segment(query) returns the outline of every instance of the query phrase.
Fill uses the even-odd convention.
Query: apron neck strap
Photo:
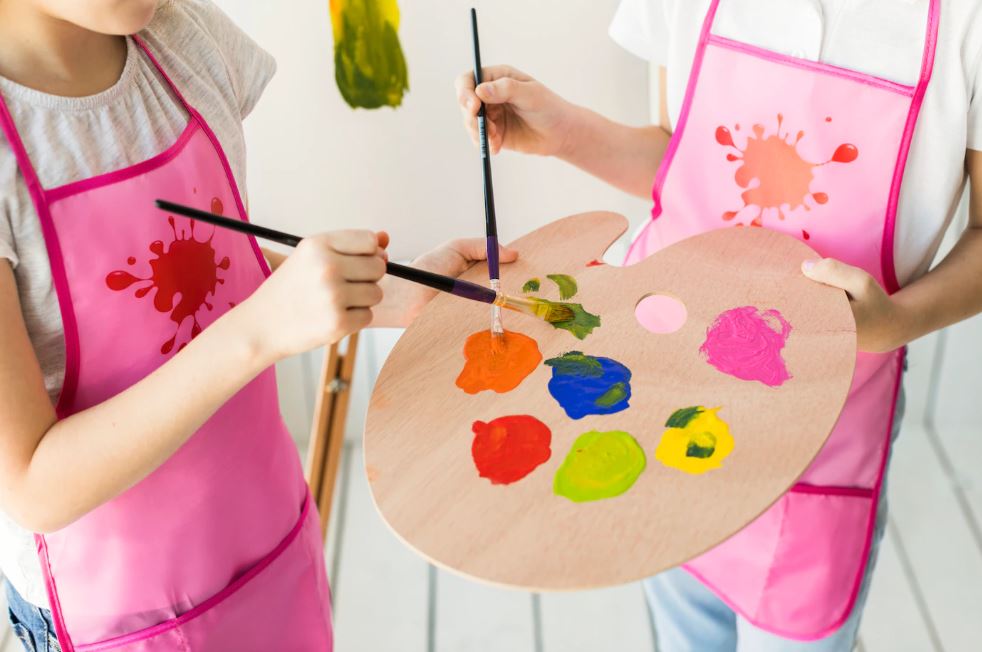
[[[40,181],[15,124],[6,101],[0,92],[0,128],[11,147],[16,159],[18,167],[33,198],[37,198],[43,191]]]
[[[15,156],[19,169],[32,196],[36,197],[44,191],[39,178],[17,129],[5,99],[0,92],[0,129],[8,141]],[[141,37],[135,34],[130,37],[144,53],[179,102],[189,115],[190,119],[200,123],[200,115],[188,102],[147,46]]]
[[[198,120],[199,114],[186,99],[159,62],[145,42],[139,35],[134,34],[131,37],[136,44],[141,49],[175,97],[183,107],[193,120]]]

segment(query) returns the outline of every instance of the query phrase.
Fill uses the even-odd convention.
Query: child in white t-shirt
[[[728,559],[741,566],[741,578],[721,578],[736,583],[760,580],[754,599],[741,599],[705,573],[675,569],[645,582],[661,650],[849,651],[854,645],[885,518],[883,480],[889,445],[899,428],[901,347],[914,339],[982,312],[982,100],[977,95],[981,81],[982,20],[975,0],[622,0],[610,30],[615,41],[661,68],[660,126],[633,127],[618,124],[564,100],[534,78],[505,65],[486,68],[485,82],[475,90],[470,71],[458,77],[458,100],[469,132],[476,142],[476,114],[482,101],[486,104],[491,151],[506,149],[560,158],[637,197],[655,196],[654,218],[639,238],[645,254],[685,234],[736,223],[775,228],[807,240],[827,258],[804,263],[803,274],[848,292],[856,320],[860,361],[888,392],[853,400],[875,382],[862,386],[858,374],[841,422],[863,423],[862,409],[878,410],[883,419],[882,467],[848,472],[839,467],[840,482],[815,482],[798,493],[822,501],[857,495],[880,503],[869,518],[866,545],[839,549],[834,528],[818,529],[809,536],[827,538],[826,562],[812,563],[809,537],[779,532],[765,555],[782,556],[782,564],[741,564],[739,555]],[[871,204],[883,208],[864,217],[878,228],[873,234],[856,231],[856,238],[868,238],[869,248],[851,246],[847,223],[858,210],[813,187],[805,205],[774,204],[693,215],[676,207],[704,207],[724,195],[734,198],[733,177],[677,180],[683,165],[699,170],[693,151],[704,148],[710,160],[741,165],[742,145],[776,127],[790,150],[803,138],[820,140],[823,124],[831,131],[865,110],[870,128],[893,119],[897,145],[863,144],[842,151],[843,174],[854,173],[880,149],[890,150],[877,173],[888,182],[882,190],[870,179]],[[726,66],[747,85],[735,91],[751,97],[772,90],[777,78],[788,73],[807,90],[828,89],[830,77],[853,84],[852,93],[831,112],[801,120],[824,101],[822,94],[785,98],[753,116],[733,116],[725,101],[708,123],[705,97],[717,98],[707,84],[727,85]],[[954,250],[933,271],[929,268],[968,183],[972,194],[970,222]],[[842,612],[828,617],[829,627],[795,627],[795,614],[776,617],[790,585],[806,612],[833,605]],[[830,557],[857,558],[865,552],[857,578],[820,589]],[[719,547],[732,546],[735,540],[753,541],[757,521]],[[737,177],[745,198],[764,181]],[[699,196],[672,202],[673,183]],[[840,232],[815,233],[829,224],[842,224]],[[702,120],[695,144],[689,120]],[[771,72],[755,79],[746,77],[748,68]],[[890,109],[890,115],[869,110],[879,102]],[[815,465],[806,472],[805,482],[816,478]],[[776,520],[793,531],[795,520]],[[783,497],[777,508],[794,510]],[[817,463],[837,438],[834,432]],[[867,476],[880,474],[871,487]],[[779,172],[768,182],[781,183]]]

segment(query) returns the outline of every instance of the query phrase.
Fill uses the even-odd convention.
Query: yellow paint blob
[[[721,408],[708,409],[700,406],[677,410],[668,420],[666,424],[668,428],[663,434],[654,456],[665,465],[692,474],[701,474],[707,471],[721,467],[723,461],[733,450],[734,442],[727,423],[718,417],[717,413]]]

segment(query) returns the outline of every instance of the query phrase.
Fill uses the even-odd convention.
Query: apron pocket
[[[874,494],[872,490],[846,487],[822,487],[807,485],[796,485],[783,497],[784,515],[771,566],[757,612],[760,621],[777,625],[795,638],[813,639],[823,637],[838,629],[849,617],[860,587],[868,556],[875,516]]]
[[[110,650],[117,652],[211,652],[217,650],[228,650],[264,652],[270,650],[295,650],[299,652],[328,652],[332,649],[331,610],[322,549],[318,516],[309,496],[296,526],[272,552],[223,590],[179,617],[139,631],[101,642],[76,646],[79,652]]]

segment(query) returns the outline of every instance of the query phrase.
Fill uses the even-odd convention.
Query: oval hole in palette
[[[684,304],[676,298],[666,294],[650,294],[640,300],[635,309],[635,315],[639,324],[649,331],[656,334],[669,334],[678,331],[684,324],[687,318],[687,312]]]
[[[600,317],[601,324],[583,339],[535,320],[507,314],[505,327],[534,341],[542,359],[512,390],[468,393],[455,384],[465,365],[464,350],[469,337],[488,328],[488,309],[452,297],[438,296],[401,338],[379,376],[370,406],[365,435],[365,460],[377,509],[396,534],[417,552],[440,566],[481,581],[533,590],[569,590],[608,586],[640,579],[687,561],[728,538],[764,511],[797,480],[823,445],[846,399],[855,363],[855,326],[845,293],[807,280],[800,272],[800,262],[818,256],[808,246],[788,236],[763,229],[721,229],[676,244],[629,268],[592,264],[628,226],[623,216],[592,212],[556,221],[511,244],[521,253],[518,262],[502,267],[502,289],[517,296],[530,279],[543,280],[533,295],[553,301],[574,289],[564,278],[562,288],[548,279],[565,274],[576,281],[574,301]],[[769,350],[787,366],[788,380],[772,385],[768,376],[747,372],[748,381],[729,372],[753,357],[729,356],[726,365],[700,351],[720,316],[748,306],[745,317],[781,336]],[[688,315],[678,331],[654,336],[641,325],[636,316],[637,303],[650,292],[678,298]],[[733,346],[733,330],[719,330],[710,345]],[[463,278],[486,283],[486,266],[475,266]],[[791,326],[786,334],[776,313]]]

